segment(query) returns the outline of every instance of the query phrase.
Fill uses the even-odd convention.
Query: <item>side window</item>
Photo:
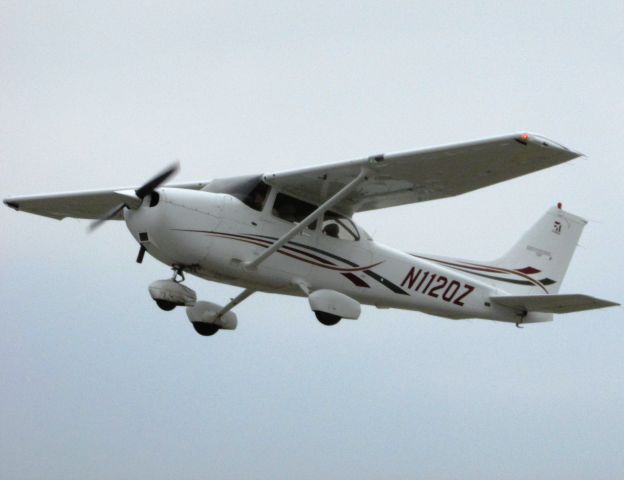
[[[332,212],[327,212],[324,217],[321,230],[323,235],[343,240],[358,241],[360,237],[358,230],[354,223],[349,219]]]
[[[316,206],[279,192],[276,196],[272,211],[274,216],[293,223],[301,222],[316,209]],[[316,221],[307,227],[310,229],[314,229],[316,225]]]
[[[253,209],[258,211],[262,211],[270,190],[269,186],[263,182],[259,182],[248,192],[242,200],[246,205]]]

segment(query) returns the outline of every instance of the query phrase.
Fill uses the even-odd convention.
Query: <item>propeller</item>
[[[134,193],[138,199],[142,200],[149,195],[179,170],[179,163],[175,162],[160,173],[144,184],[136,189]],[[90,223],[88,230],[91,232],[95,230],[105,222],[114,218],[125,208],[129,206],[125,203],[121,203],[112,209],[99,218]]]

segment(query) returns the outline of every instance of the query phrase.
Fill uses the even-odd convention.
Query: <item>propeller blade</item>
[[[93,231],[103,224],[105,222],[114,218],[120,212],[127,206],[123,203],[112,209],[104,215],[98,219],[91,222],[88,228],[89,232]]]
[[[135,190],[135,192],[138,198],[142,199],[151,193],[159,186],[175,173],[179,170],[179,164],[180,163],[176,162],[164,170],[159,174],[149,181],[140,187]]]
[[[170,177],[179,170],[179,162],[175,162],[153,178],[138,188],[134,192],[138,198],[142,200],[162,184]],[[90,224],[88,229],[91,233],[105,222],[114,218],[128,205],[122,203],[112,209],[104,215]]]
[[[143,245],[141,245],[139,251],[136,261],[136,263],[142,264],[146,250],[145,246]]]

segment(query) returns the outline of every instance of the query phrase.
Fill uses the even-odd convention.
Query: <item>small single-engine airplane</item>
[[[152,282],[148,291],[159,307],[167,311],[183,305],[196,331],[203,336],[212,335],[221,329],[234,330],[238,322],[232,309],[257,291],[307,297],[312,311],[323,325],[334,325],[342,319],[358,319],[362,304],[419,311],[452,319],[479,318],[521,324],[551,321],[554,313],[566,313],[618,305],[612,302],[580,294],[557,294],[586,220],[553,206],[505,255],[494,261],[478,262],[400,251],[377,243],[352,220],[354,213],[458,195],[571,160],[581,155],[542,137],[524,133],[397,154],[377,155],[362,159],[290,171],[183,184],[163,185],[179,166],[174,165],[140,187],[5,198],[4,203],[15,209],[58,219],[67,217],[93,219],[92,230],[106,220],[123,220],[140,247],[137,263],[148,253],[173,269],[173,278]],[[195,292],[182,284],[185,274],[242,287],[243,291],[224,306],[197,300]]]

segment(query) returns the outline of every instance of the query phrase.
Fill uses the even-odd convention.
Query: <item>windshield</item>
[[[261,176],[257,175],[255,176],[240,177],[233,179],[219,179],[209,182],[202,190],[207,192],[228,194],[236,198],[249,207],[258,211],[262,210],[267,199],[270,188],[267,184],[263,182]]]

